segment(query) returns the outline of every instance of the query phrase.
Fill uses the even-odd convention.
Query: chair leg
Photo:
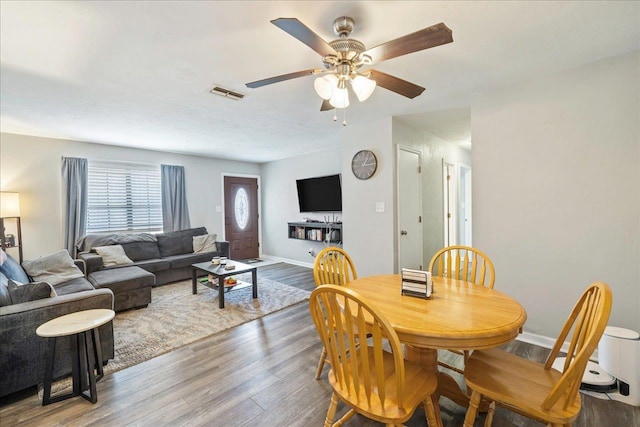
[[[322,350],[319,362],[317,367],[315,379],[320,379],[325,361],[327,356],[327,351],[325,347],[323,347]]]
[[[495,401],[491,401],[489,405],[488,411],[486,416],[485,421],[484,427],[491,427],[494,414],[495,410]]]
[[[343,417],[333,424],[333,427],[340,427],[342,426],[352,418],[356,413],[355,409],[350,409]]]
[[[338,401],[338,397],[336,393],[333,393],[330,401],[330,405],[327,414],[325,422],[324,427],[332,427],[334,418],[337,410]]]
[[[441,418],[437,415],[433,400],[430,396],[429,398],[424,401],[424,405],[425,413],[427,421],[429,427],[441,427],[443,426]]]
[[[482,396],[479,392],[473,391],[465,417],[464,422],[464,427],[473,427],[476,417],[480,401]]]

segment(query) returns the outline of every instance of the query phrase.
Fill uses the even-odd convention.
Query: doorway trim
[[[222,172],[220,182],[221,190],[221,206],[222,210],[221,215],[221,227],[223,239],[227,241],[226,236],[225,211],[226,213],[224,186],[225,177],[253,178],[257,180],[258,190],[257,194],[258,204],[257,208],[258,214],[258,227],[259,257],[263,257],[262,247],[263,249],[262,232],[262,221],[261,198],[261,176],[253,174],[231,173]]]

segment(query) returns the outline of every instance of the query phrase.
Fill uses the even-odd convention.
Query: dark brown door
[[[250,178],[226,176],[224,180],[225,215],[225,238],[230,244],[230,259],[242,260],[259,257],[258,228],[258,213],[257,196],[258,186],[256,178]]]

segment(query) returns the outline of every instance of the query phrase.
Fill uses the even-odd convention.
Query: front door
[[[253,259],[259,257],[258,228],[258,184],[256,178],[224,176],[225,225],[225,239],[230,243],[230,258],[237,260]]]

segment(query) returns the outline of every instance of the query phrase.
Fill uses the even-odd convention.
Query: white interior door
[[[423,269],[423,263],[422,189],[421,172],[421,152],[398,146],[397,160],[398,182],[398,228],[399,234],[398,238],[399,256],[398,263],[399,269],[404,268]]]

